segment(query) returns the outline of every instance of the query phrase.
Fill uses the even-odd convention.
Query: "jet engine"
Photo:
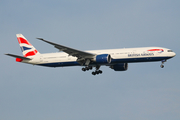
[[[110,66],[111,69],[114,69],[114,71],[126,71],[128,68],[128,63],[120,63]]]
[[[97,55],[93,60],[95,62],[99,64],[104,64],[111,63],[111,56],[108,54],[99,54],[101,55]]]

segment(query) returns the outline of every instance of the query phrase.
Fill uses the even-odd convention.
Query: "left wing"
[[[65,52],[71,56],[76,57],[79,59],[84,59],[82,58],[86,59],[89,58],[90,59],[95,57],[97,55],[83,51],[78,50],[68,47],[61,45],[48,41],[41,38],[36,38],[38,39],[48,43],[52,45],[55,45],[53,46],[61,51]]]

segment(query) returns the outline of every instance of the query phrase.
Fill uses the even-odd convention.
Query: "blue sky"
[[[44,0],[5,0],[0,2],[0,25],[1,45],[0,49],[1,59],[0,100],[0,119],[5,120],[55,120],[59,119],[68,120],[118,120],[122,119],[127,120],[170,120],[180,120],[180,77],[179,66],[180,22],[180,1],[176,0],[132,0],[128,1],[124,0],[93,0],[89,1],[85,0],[54,0],[50,1]],[[81,50],[121,48],[136,47],[157,46],[169,48],[176,52],[176,57],[167,61],[164,70],[160,68],[160,62],[144,63],[130,63],[127,71],[123,72],[115,72],[109,68],[102,66],[103,74],[96,76],[92,76],[90,72],[82,72],[80,67],[49,68],[29,65],[15,62],[15,59],[4,55],[4,53],[22,54],[15,35],[21,32],[37,49],[41,53],[55,52],[59,51],[52,46],[34,38],[39,37],[64,45]]]

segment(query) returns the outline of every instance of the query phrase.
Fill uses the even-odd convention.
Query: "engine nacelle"
[[[120,63],[116,64],[109,67],[115,70],[113,71],[126,71],[128,68],[128,63]]]
[[[96,58],[92,60],[99,64],[104,64],[111,63],[111,56],[108,54],[100,54],[102,55],[98,55],[95,57]]]

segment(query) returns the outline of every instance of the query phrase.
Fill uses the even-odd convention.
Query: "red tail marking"
[[[24,59],[18,58],[16,58],[16,62],[22,62],[23,60]]]
[[[24,55],[24,57],[36,55],[37,51],[38,50],[33,50],[35,51],[28,52],[28,53]]]
[[[31,45],[27,40],[21,37],[16,38],[18,39],[19,44],[23,43],[29,45]]]

